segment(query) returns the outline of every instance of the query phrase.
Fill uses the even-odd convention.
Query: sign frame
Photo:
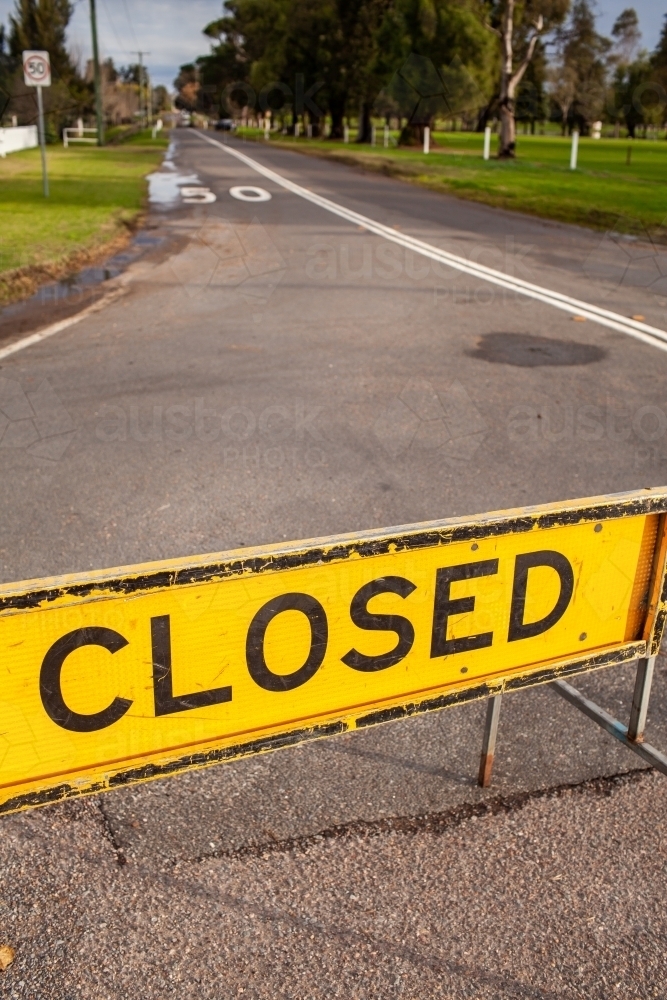
[[[497,699],[499,695],[539,684],[564,682],[565,678],[614,665],[656,657],[667,621],[667,488],[638,490],[592,498],[422,523],[378,531],[362,531],[301,542],[285,543],[204,556],[0,585],[0,635],[4,619],[70,605],[90,604],[121,597],[131,601],[146,594],[230,579],[249,579],[301,568],[319,567],[390,554],[445,547],[460,542],[476,543],[509,535],[526,535],[542,529],[593,524],[646,515],[659,515],[642,637],[620,642],[609,648],[537,663],[521,669],[501,670],[482,679],[447,683],[447,691],[386,699],[385,703],[326,714],[318,721],[309,720],[222,745],[223,737],[191,746],[187,752],[155,752],[101,766],[91,765],[86,772],[62,781],[56,773],[41,781],[44,787],[26,789],[13,796],[0,786],[0,813],[6,813],[131,784],[294,745],[484,698]],[[491,725],[497,729],[497,710]]]

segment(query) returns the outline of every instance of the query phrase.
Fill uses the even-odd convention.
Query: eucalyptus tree
[[[498,154],[500,158],[513,158],[516,154],[516,100],[519,87],[534,56],[539,39],[561,25],[567,14],[570,0],[488,0],[484,0],[483,9],[486,27],[498,37],[501,52],[499,106],[500,120],[500,140]]]

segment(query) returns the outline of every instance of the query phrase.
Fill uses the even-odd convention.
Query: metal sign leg
[[[599,725],[608,733],[658,770],[667,775],[667,756],[639,738],[630,738],[630,728],[613,717],[598,705],[588,699],[565,681],[557,680],[551,685],[562,697]],[[643,727],[646,716],[654,658],[639,661],[631,719],[631,724],[634,718],[634,731],[643,737]]]
[[[633,698],[627,735],[630,740],[637,742],[643,741],[656,656],[638,659],[638,664]]]
[[[479,786],[485,788],[490,786],[495,750],[502,698],[503,695],[499,694],[488,699],[487,711],[478,779]]]

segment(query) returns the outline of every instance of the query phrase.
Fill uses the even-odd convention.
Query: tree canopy
[[[211,43],[210,53],[183,67],[176,81],[180,106],[233,116],[271,113],[291,129],[302,116],[317,135],[324,115],[329,119],[331,138],[341,138],[345,119],[358,121],[360,142],[369,140],[372,115],[400,121],[403,142],[420,142],[424,127],[437,119],[460,119],[469,127],[483,127],[490,118],[501,118],[507,155],[513,155],[514,121],[561,120],[563,128],[588,132],[595,121],[623,122],[633,135],[638,127],[663,122],[667,100],[667,15],[659,46],[652,55],[640,49],[641,34],[636,11],[629,6],[618,15],[608,39],[597,31],[594,0],[226,0],[219,18],[203,28]]]
[[[29,49],[49,51],[53,78],[68,83],[76,77],[76,69],[66,48],[66,30],[74,10],[74,5],[68,0],[17,0],[14,14],[10,16],[10,32],[9,45],[10,53],[15,59],[20,60],[22,51]]]

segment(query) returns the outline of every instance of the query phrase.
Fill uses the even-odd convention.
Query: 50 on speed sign
[[[46,51],[34,50],[25,50],[22,54],[23,59],[24,81],[26,86],[40,87],[51,86],[51,71],[49,53]]]

